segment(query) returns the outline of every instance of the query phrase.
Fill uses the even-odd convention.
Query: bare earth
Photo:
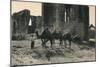
[[[64,46],[60,47],[62,46],[59,46],[59,41],[56,41],[56,44],[53,45],[54,48],[52,49],[50,48],[50,44],[48,41],[47,46],[49,47],[48,49],[52,51],[52,53],[53,51],[55,55],[51,56],[50,61],[47,61],[49,60],[45,57],[47,49],[42,48],[41,43],[41,41],[39,40],[35,40],[35,48],[33,49],[31,49],[30,44],[31,46],[31,41],[25,40],[21,41],[12,41],[11,44],[11,64],[14,65],[27,65],[42,64],[47,64],[56,63],[73,62],[88,61],[95,61],[95,48],[86,46],[87,45],[81,44],[83,45],[78,45],[74,43],[72,43],[72,45],[71,49],[67,48],[64,48]],[[58,52],[58,53],[56,52],[57,50]],[[60,50],[60,54],[59,52]]]

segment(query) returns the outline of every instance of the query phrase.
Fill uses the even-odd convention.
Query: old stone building
[[[30,15],[30,22],[28,22],[32,24],[28,25],[28,33],[34,33],[36,31],[34,30],[42,31],[43,27],[42,16],[34,16]]]
[[[56,29],[57,30],[63,31],[64,33],[69,32],[73,33],[71,34],[74,35],[78,34],[81,38],[83,40],[88,40],[88,33],[89,19],[89,7],[87,6],[81,5],[83,6],[77,5],[68,5],[62,4],[48,3],[44,3],[42,7],[43,11],[42,10],[44,24],[44,28],[46,27],[50,27],[48,28],[52,30],[52,31]]]
[[[42,16],[36,16],[30,15],[30,10],[24,9],[26,10],[23,10],[19,12],[15,13],[12,15],[11,28],[12,39],[17,40],[27,39],[27,34],[31,34],[35,32],[36,29],[40,29],[38,30],[42,29],[43,26],[42,23],[43,25],[42,20]]]
[[[43,28],[44,30],[43,25],[42,16],[36,16],[36,30],[38,30],[40,34],[41,32],[42,34]]]
[[[96,32],[96,29],[94,25],[92,23],[89,27],[89,38],[91,39],[95,39],[96,38],[96,34],[95,36]]]
[[[49,3],[42,3],[42,16],[34,16],[30,15],[30,11],[26,9],[19,12],[13,14],[12,19],[11,27],[12,27],[11,29],[13,37],[14,36],[19,36],[19,37],[23,36],[25,39],[26,34],[33,33],[36,31],[34,30],[39,30],[40,34],[43,30],[45,30],[43,29],[48,27],[51,31],[52,33],[55,30],[62,31],[63,33],[72,32],[70,33],[74,36],[77,35],[81,37],[82,40],[88,40],[88,35],[89,19],[89,7],[84,5],[80,6],[82,5],[73,5],[65,4]],[[29,21],[31,20],[31,25],[29,25]]]
[[[34,32],[36,28],[36,18],[38,17],[34,16],[30,16],[30,23],[29,21],[30,25],[28,25],[28,33],[31,34],[29,33],[34,33]]]
[[[30,16],[30,11],[26,9],[24,10],[13,14],[12,19],[11,27],[12,27],[11,33],[12,31],[12,36],[15,38],[13,39],[20,38],[18,39],[25,38],[25,34],[26,35],[28,31],[28,27]]]

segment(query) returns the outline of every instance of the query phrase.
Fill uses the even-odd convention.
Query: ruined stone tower
[[[28,27],[30,16],[30,11],[26,9],[24,10],[13,14],[12,19],[12,23],[11,24],[12,28],[11,33],[12,31],[12,36],[19,37],[21,37],[25,38],[25,36],[28,32]],[[20,38],[20,39],[21,39],[22,38]]]
[[[52,3],[43,3],[42,10],[43,8],[42,15],[43,15],[44,27],[48,27],[53,30],[54,29],[58,29],[59,30],[63,29],[62,26],[63,28],[64,20],[64,14],[65,8],[64,10],[64,5]],[[59,28],[59,26],[60,26],[60,27]]]
[[[76,35],[78,34],[81,38],[83,40],[88,40],[88,34],[89,20],[89,7],[87,6],[81,5],[83,6],[77,5],[73,5],[59,4],[55,3],[57,4],[53,3],[43,3],[42,8],[43,22],[44,28],[48,27],[48,28],[52,30],[52,31],[56,29],[57,30],[63,31],[64,33],[69,32],[73,33],[72,34],[72,35]]]

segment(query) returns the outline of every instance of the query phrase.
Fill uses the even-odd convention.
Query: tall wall
[[[25,34],[29,33],[28,32],[28,27],[30,16],[30,11],[25,9],[25,10],[18,12],[13,14],[12,19],[11,25],[13,26],[11,26],[12,28],[11,32],[12,30],[12,36],[18,36],[21,37],[19,36],[25,37]]]
[[[67,29],[65,30],[69,30],[70,29],[71,30],[73,35],[79,35],[80,36],[82,40],[88,40],[88,34],[89,20],[89,8],[90,7],[86,6],[81,5],[83,6],[79,5],[71,5],[73,6],[69,6],[71,7],[66,9],[70,11],[68,13],[70,14],[66,17],[69,18],[69,21],[67,21],[66,26]]]
[[[89,38],[89,31],[88,33],[89,29],[89,7],[87,6],[83,6],[81,7],[83,12],[82,11],[83,16],[82,14],[82,19],[84,23],[84,40],[88,40]]]
[[[29,35],[30,33],[34,33],[34,32],[36,28],[36,18],[38,17],[34,16],[30,16],[30,19],[31,25],[28,25],[28,31]]]
[[[80,39],[87,40],[88,40],[88,35],[89,19],[89,8],[88,6],[72,5],[61,4],[49,3],[43,3],[42,6],[42,16],[30,16],[30,11],[25,9],[26,10],[23,10],[17,13],[14,13],[12,17],[12,24],[11,22],[12,28],[12,33],[14,34],[23,35],[23,36],[28,33],[28,31],[34,32],[37,28],[40,32],[40,34],[43,30],[43,29],[48,27],[51,31],[52,33],[56,28],[56,30],[61,31],[64,33],[69,32],[73,33],[71,34],[73,35],[77,35],[77,34],[82,38]],[[30,29],[28,29],[29,27],[29,21],[31,18],[32,24],[30,27]]]
[[[32,16],[31,14],[30,18],[31,22],[30,20],[31,24],[31,25],[28,26],[28,31],[29,35],[31,33],[33,33],[37,30],[40,32],[42,32],[43,28],[42,17],[43,16]]]
[[[52,3],[43,3],[43,12],[42,10],[43,14],[42,12],[43,17],[44,27],[48,27],[53,30],[55,29],[60,30],[58,29],[63,29],[64,19],[64,13],[65,9],[64,11],[64,5]],[[62,17],[62,18],[61,19],[61,17]]]
[[[87,6],[73,5],[58,4],[52,3],[54,4],[50,3],[43,3],[43,7],[41,8],[43,8],[42,15],[43,13],[43,18],[44,28],[47,27],[48,27],[53,31],[54,29],[63,31],[64,33],[68,32],[72,32],[73,35],[77,35],[77,34],[82,38],[80,39],[87,40],[88,40],[88,34],[89,20],[89,7]]]

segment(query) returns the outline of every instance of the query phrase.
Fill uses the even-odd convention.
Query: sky
[[[41,3],[37,3],[29,2],[24,2],[12,1],[12,15],[14,12],[18,12],[24,9],[29,9],[31,14],[32,15],[37,16],[41,16],[42,14],[41,13],[42,9],[41,11],[42,7],[41,9]]]
[[[95,8],[97,7],[93,6],[89,6],[89,20],[90,24],[91,24],[95,25],[96,21],[95,22],[96,18],[96,14],[95,16],[96,13],[95,10],[96,12]]]
[[[19,1],[21,2],[16,1],[12,1],[12,8],[11,9],[13,15],[14,12],[18,12],[24,9],[29,9],[31,12],[30,11],[31,15],[38,16],[42,16],[42,5],[43,4],[39,3],[34,2],[36,3],[32,2],[23,2]],[[89,6],[89,24],[93,24],[95,27],[95,6]]]

